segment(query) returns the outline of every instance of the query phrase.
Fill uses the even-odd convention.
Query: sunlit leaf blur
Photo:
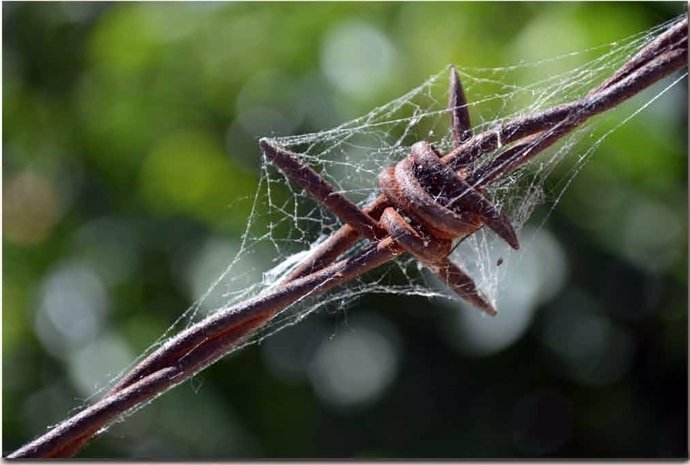
[[[3,3],[3,454],[7,454],[62,419],[135,359],[206,289],[237,252],[259,177],[258,136],[299,134],[331,128],[403,93],[448,64],[491,67],[536,61],[618,40],[670,19],[684,11],[685,3],[70,3]],[[539,209],[520,272],[503,283],[513,305],[491,320],[456,304],[402,296],[364,296],[343,311],[321,313],[233,355],[113,427],[84,449],[81,457],[121,458],[354,457],[687,457],[687,83],[686,79],[608,137],[570,186],[541,229]],[[256,256],[264,270],[273,266],[272,257]],[[621,119],[604,122],[613,127],[631,112],[620,107]],[[658,86],[637,98],[650,100]]]

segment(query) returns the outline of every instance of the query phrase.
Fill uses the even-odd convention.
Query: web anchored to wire
[[[275,322],[296,303],[339,287],[406,253],[437,275],[459,296],[488,314],[496,314],[495,305],[470,275],[454,262],[457,243],[475,237],[488,228],[514,249],[519,248],[516,230],[527,217],[534,200],[511,207],[509,198],[499,194],[515,186],[526,163],[579,128],[591,117],[610,110],[668,75],[687,66],[687,17],[681,18],[650,42],[649,35],[634,43],[638,51],[605,80],[582,97],[544,109],[555,92],[566,92],[573,81],[565,79],[530,90],[535,99],[528,111],[472,128],[465,94],[457,71],[451,66],[449,106],[451,133],[448,139],[405,144],[419,119],[407,119],[395,142],[384,150],[388,156],[397,156],[397,161],[379,174],[379,190],[362,209],[348,197],[358,189],[349,190],[320,174],[315,166],[322,159],[310,153],[318,139],[312,136],[260,140],[260,146],[267,159],[343,224],[308,252],[277,267],[264,291],[218,311],[181,331],[144,357],[99,400],[8,457],[70,457],[99,432],[114,421],[189,378],[233,350],[285,325]],[[357,147],[356,127],[375,127],[376,111],[349,127],[345,125],[328,132],[335,142],[330,149],[340,146]],[[390,116],[397,114],[411,100],[405,97],[378,110]],[[300,154],[287,148],[302,144],[308,147]],[[578,75],[577,82],[589,82],[593,77]],[[290,315],[293,320],[309,312]],[[566,152],[569,144],[555,156]],[[534,183],[527,183],[529,193]]]

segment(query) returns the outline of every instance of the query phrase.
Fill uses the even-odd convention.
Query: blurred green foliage
[[[683,3],[16,3],[3,4],[3,455],[8,453],[69,414],[93,389],[132,361],[196,298],[188,281],[189,258],[210,241],[237,240],[244,230],[258,179],[257,136],[320,131],[360,114],[403,93],[449,63],[486,68],[533,61],[610,42],[650,28],[685,11]],[[355,302],[346,314],[321,314],[265,343],[244,349],[104,433],[83,451],[82,457],[217,458],[252,457],[687,457],[687,80],[608,137],[549,217],[548,227],[564,251],[569,268],[566,284],[538,309],[530,326],[515,344],[480,358],[458,348],[444,330],[449,308],[412,297],[368,296]],[[362,344],[397,360],[383,393],[354,408],[334,407],[307,374],[276,368],[276,357],[297,338],[334,351],[332,337],[350,351]],[[340,59],[325,52],[329,37],[349,24],[364,25],[386,39],[389,64],[381,78],[360,90],[346,86],[358,77],[356,68],[343,88],[334,84],[326,64]],[[599,335],[610,352],[574,354],[560,347]],[[564,338],[553,337],[564,323],[553,316],[570,310],[589,319],[575,320]],[[352,346],[340,338],[359,326],[363,328]],[[620,119],[607,122],[612,128],[630,112],[623,106]],[[315,370],[331,375],[317,360]],[[607,374],[609,360],[618,372]]]

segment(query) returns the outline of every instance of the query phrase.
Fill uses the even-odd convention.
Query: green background
[[[195,298],[189,264],[213,241],[238,240],[244,229],[258,178],[258,135],[317,132],[364,113],[415,86],[450,62],[487,68],[546,58],[620,39],[675,17],[685,9],[683,3],[140,3],[74,3],[3,3],[3,454],[9,453],[67,415],[101,384],[149,346]],[[236,353],[99,436],[81,452],[80,457],[198,458],[279,457],[687,457],[687,79],[607,139],[568,190],[546,223],[566,262],[567,277],[553,295],[538,304],[526,330],[512,344],[478,356],[447,334],[449,306],[409,296],[364,296],[342,311],[324,312],[266,341]],[[394,59],[371,86],[347,88],[328,75],[334,36],[363,30],[383,40]],[[378,393],[349,402],[329,391],[314,373],[328,373],[328,350],[368,347],[363,360],[384,352],[392,359]],[[308,117],[296,117],[312,106],[319,107]]]

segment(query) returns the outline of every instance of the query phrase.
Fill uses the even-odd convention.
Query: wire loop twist
[[[515,249],[519,248],[518,240],[508,218],[486,199],[478,188],[473,187],[468,182],[442,162],[440,155],[430,143],[422,141],[411,146],[411,154],[393,167],[383,171],[379,177],[380,187],[394,206],[410,218],[425,235],[435,239],[461,239],[475,232],[484,224],[493,230]]]
[[[469,236],[486,224],[515,249],[519,248],[518,240],[509,220],[484,197],[478,188],[474,188],[463,179],[464,172],[457,173],[441,161],[441,154],[428,142],[422,141],[411,146],[411,154],[393,166],[384,170],[379,176],[379,183],[382,191],[393,206],[386,208],[381,216],[379,224],[402,249],[421,261],[461,296],[485,312],[494,315],[496,310],[479,291],[471,278],[447,258],[453,247],[453,242]],[[411,220],[406,221],[403,215]]]

